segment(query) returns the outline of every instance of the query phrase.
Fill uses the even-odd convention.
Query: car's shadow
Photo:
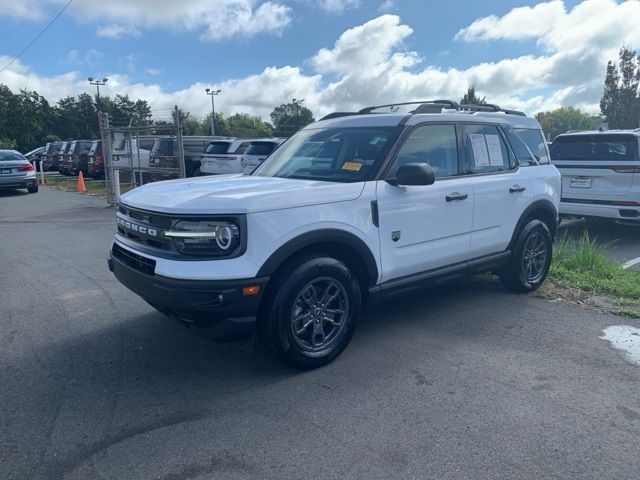
[[[563,222],[558,232],[559,234],[557,238],[562,238],[566,236],[577,239],[586,233],[590,238],[595,239],[602,244],[612,244],[622,241],[631,241],[640,242],[640,224],[622,223],[613,221],[609,222],[587,222],[581,218],[576,220],[570,220]]]
[[[26,196],[30,194],[25,190],[25,189],[1,188],[0,191],[0,198],[3,197],[7,197]]]
[[[68,335],[58,332],[62,339],[58,341],[44,341],[29,354],[12,362],[6,378],[9,391],[21,391],[18,383],[28,378],[32,386],[16,408],[24,408],[37,428],[53,428],[61,410],[83,406],[78,415],[95,417],[99,441],[76,440],[77,447],[57,446],[59,453],[44,462],[43,467],[54,478],[63,477],[111,446],[160,429],[214,415],[220,415],[220,409],[229,408],[229,402],[255,402],[255,392],[301,375],[307,375],[304,382],[305,388],[319,388],[321,382],[330,383],[334,375],[345,376],[362,367],[364,356],[373,356],[381,345],[402,349],[406,333],[428,335],[433,330],[443,332],[460,331],[459,319],[449,324],[451,309],[473,310],[477,305],[470,298],[504,291],[494,283],[478,282],[473,279],[428,290],[365,309],[354,340],[342,357],[327,367],[310,373],[299,372],[273,360],[259,344],[255,348],[250,341],[216,344],[196,334],[190,329],[155,312],[106,321],[106,315],[101,317],[101,326],[85,328],[85,333]],[[476,336],[482,328],[481,324],[470,320],[464,328],[464,335]],[[110,418],[108,427],[103,431],[100,427],[105,418]],[[85,404],[90,398],[95,404]]]

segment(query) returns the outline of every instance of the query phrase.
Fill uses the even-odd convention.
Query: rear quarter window
[[[515,132],[522,140],[536,158],[539,164],[549,164],[550,162],[546,141],[541,131],[536,129],[514,129]]]

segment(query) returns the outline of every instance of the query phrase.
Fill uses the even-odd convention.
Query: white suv
[[[235,173],[241,172],[240,158],[251,145],[251,141],[247,139],[241,139],[230,138],[228,139],[211,141],[201,158],[200,175],[213,175]]]
[[[109,255],[109,267],[121,282],[166,315],[203,325],[223,336],[236,329],[247,329],[256,324],[260,338],[281,360],[304,370],[331,362],[349,343],[363,305],[461,276],[488,271],[497,272],[508,289],[524,292],[534,290],[544,281],[549,268],[560,200],[560,175],[556,168],[532,152],[538,148],[548,157],[540,127],[533,118],[494,106],[459,106],[451,101],[421,102],[409,114],[385,113],[402,105],[367,108],[357,113],[335,113],[302,129],[274,152],[252,175],[225,175],[148,184],[122,195],[117,216],[117,229]],[[527,146],[518,129],[533,139]]]
[[[562,173],[562,196],[559,213],[564,216],[581,216],[590,219],[614,219],[640,223],[640,129],[632,130],[590,131],[571,132],[557,136],[550,149],[553,163]]]
[[[213,175],[236,173],[250,174],[286,139],[280,138],[266,138],[262,139],[254,139],[236,140],[229,143],[227,153],[213,153],[224,148],[222,145],[218,145],[210,144],[201,161],[201,173]]]

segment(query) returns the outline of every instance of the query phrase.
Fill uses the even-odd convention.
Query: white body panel
[[[384,181],[378,181],[377,194],[380,223],[381,262],[383,271],[381,280],[384,281],[460,262],[469,259],[469,249],[470,235],[473,217],[473,185],[469,176],[436,181],[432,186],[393,186]],[[446,202],[446,196],[455,192],[468,194],[468,199]],[[398,234],[400,238],[394,241]]]

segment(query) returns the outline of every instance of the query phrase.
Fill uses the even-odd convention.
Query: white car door
[[[494,125],[464,125],[459,128],[463,146],[464,169],[473,179],[475,197],[474,212],[470,243],[470,258],[477,258],[504,251],[509,244],[519,218],[531,202],[531,198],[534,194],[530,180],[518,167],[512,150],[506,141],[506,137],[500,128]]]
[[[405,163],[422,162],[430,164],[436,173],[436,183],[426,186],[395,186],[383,180],[377,181],[377,195],[382,272],[381,282],[463,262],[469,258],[469,246],[473,212],[474,193],[472,179],[459,175],[459,161],[455,126],[450,124],[425,124],[415,127],[398,152],[387,178],[394,177],[398,167]]]

